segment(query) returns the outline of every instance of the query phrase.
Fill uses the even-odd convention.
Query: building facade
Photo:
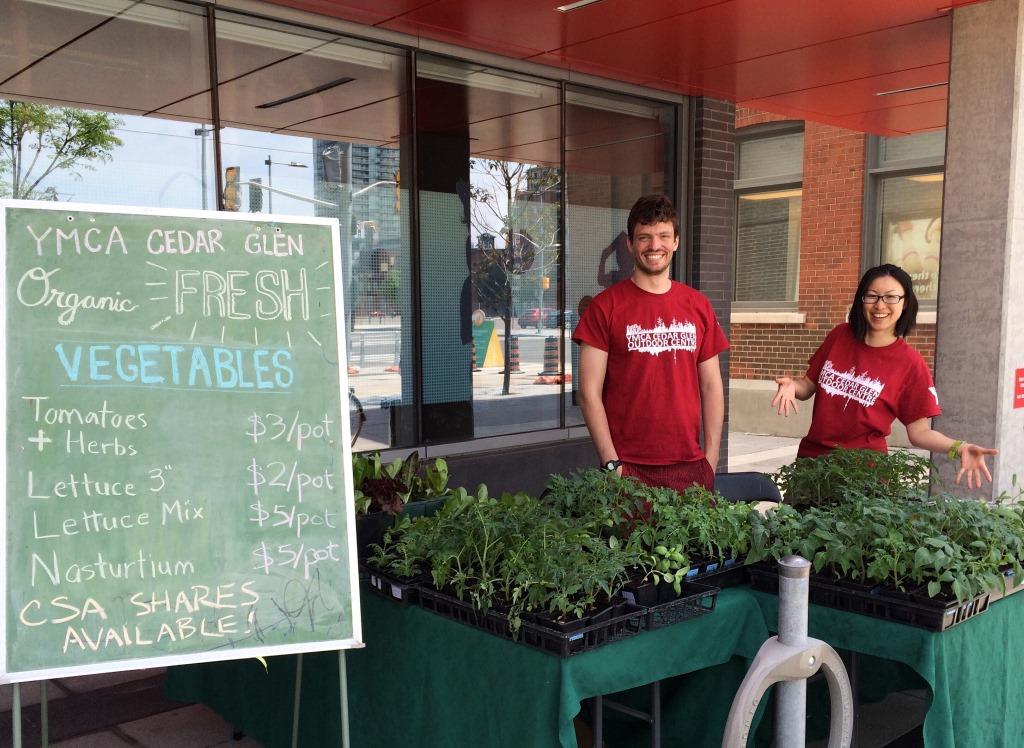
[[[795,121],[776,114],[740,107],[735,112],[737,175],[735,186],[736,213],[735,282],[731,320],[730,390],[732,395],[731,425],[736,430],[795,436],[806,434],[810,407],[797,418],[779,419],[769,408],[776,376],[800,374],[829,330],[846,320],[856,284],[865,269],[888,261],[910,272],[921,306],[917,328],[908,340],[934,369],[936,305],[939,275],[945,130],[895,138],[880,137],[808,121]],[[894,431],[896,443],[906,444],[898,426]]]

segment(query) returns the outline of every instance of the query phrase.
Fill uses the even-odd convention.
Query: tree
[[[47,177],[58,171],[67,171],[77,178],[82,178],[78,170],[95,168],[90,162],[108,162],[114,149],[123,143],[113,132],[124,123],[112,114],[65,107],[55,107],[29,102],[0,100],[0,172],[9,172],[9,178],[0,187],[0,195],[24,199],[57,199],[56,188],[40,186]]]
[[[471,168],[477,177],[471,189],[471,220],[475,231],[479,234],[498,232],[505,246],[497,247],[496,242],[477,247],[472,275],[474,296],[481,305],[496,312],[503,320],[505,365],[502,390],[503,396],[510,393],[511,327],[514,310],[513,292],[516,278],[529,273],[539,285],[543,277],[550,275],[558,260],[556,249],[559,228],[558,215],[558,194],[560,179],[557,169],[499,160],[472,160]]]

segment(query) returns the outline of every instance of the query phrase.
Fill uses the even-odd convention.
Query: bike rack
[[[828,748],[849,748],[852,740],[854,702],[849,678],[842,660],[836,651],[826,642],[807,637],[809,572],[811,563],[799,556],[788,556],[779,561],[780,576],[778,636],[768,639],[759,650],[732,703],[722,742],[723,748],[745,748],[754,717],[762,698],[769,687],[777,684],[775,719],[775,745],[781,748],[801,748],[805,745],[806,709],[806,683],[808,678],[822,670],[828,683],[831,703],[831,722]]]

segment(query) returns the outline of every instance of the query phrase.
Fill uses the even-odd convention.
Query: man
[[[586,309],[572,337],[579,346],[579,397],[583,415],[603,467],[655,486],[664,486],[681,491],[695,483],[711,489],[719,456],[724,415],[724,390],[717,356],[729,346],[707,297],[669,277],[672,259],[679,246],[679,216],[670,201],[660,194],[640,198],[632,208],[627,221],[628,248],[634,264],[631,276],[600,293]],[[703,451],[698,437],[703,423]]]

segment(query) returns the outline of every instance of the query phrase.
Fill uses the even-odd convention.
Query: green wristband
[[[959,459],[961,453],[961,449],[964,444],[964,440],[955,440],[951,446],[948,451],[948,455],[950,460],[954,461]]]

